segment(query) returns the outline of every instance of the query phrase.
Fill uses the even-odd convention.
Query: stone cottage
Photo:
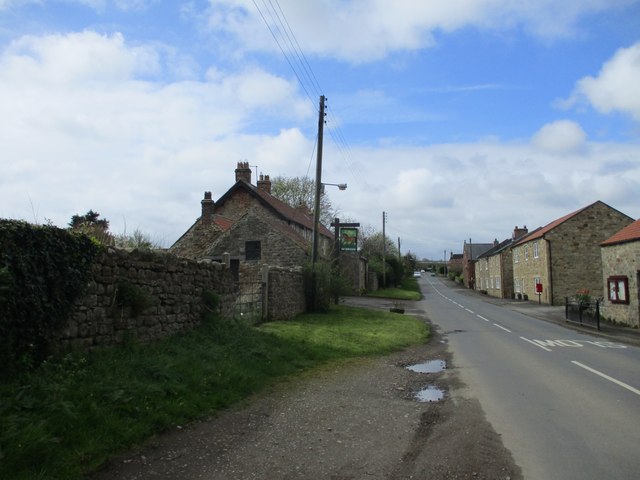
[[[210,192],[205,192],[201,205],[201,215],[189,229],[170,247],[170,251],[178,256],[199,260],[221,260],[224,253],[229,254],[232,272],[239,279],[258,274],[261,265],[284,267],[301,267],[310,257],[313,232],[313,217],[305,207],[294,208],[271,195],[271,182],[268,175],[260,175],[256,186],[251,184],[252,171],[247,162],[238,162],[233,186],[215,202]],[[333,243],[333,234],[328,228],[319,225],[319,256],[324,257],[330,256]]]
[[[511,237],[501,242],[494,240],[494,247],[479,256],[475,265],[476,282],[475,289],[486,293],[491,296],[499,298],[514,298],[513,277],[512,246],[528,233],[527,227],[520,228],[516,225]]]
[[[637,328],[640,326],[640,220],[637,220],[601,243],[602,273],[604,292],[601,313],[605,318]]]
[[[633,219],[599,200],[592,204],[555,220],[547,225],[528,234],[513,246],[513,268],[514,290],[517,297],[525,299],[538,299],[536,288],[541,289],[540,302],[558,305],[564,304],[565,297],[571,297],[582,291],[599,294],[602,290],[602,261],[600,249],[600,243],[609,238],[615,233],[633,222]]]
[[[475,264],[479,256],[494,247],[494,243],[471,243],[471,239],[468,244],[465,240],[463,248],[462,270],[464,285],[468,288],[473,289],[475,288],[476,280]]]

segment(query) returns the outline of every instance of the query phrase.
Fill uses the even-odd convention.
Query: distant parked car
[[[414,271],[413,276],[415,278],[420,278],[422,275],[420,271]]]

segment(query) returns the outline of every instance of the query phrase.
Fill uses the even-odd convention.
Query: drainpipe
[[[549,304],[552,305],[554,304],[553,299],[553,293],[552,266],[551,243],[549,240],[543,237],[545,241],[547,248],[547,260],[548,258],[547,267],[548,284],[547,289],[547,299]]]

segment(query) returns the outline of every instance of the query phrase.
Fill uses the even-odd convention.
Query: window
[[[496,289],[500,289],[501,288],[500,281],[500,277],[495,277],[495,287]]]
[[[525,261],[528,261],[529,257],[529,248],[527,244],[524,248],[524,255]]]
[[[538,241],[537,241],[533,243],[533,257],[535,258],[539,258],[539,248]]]
[[[614,277],[609,277],[607,281],[608,285],[608,293],[609,299],[612,303],[625,304],[629,304],[628,277],[624,276],[612,276]]]
[[[514,251],[514,262],[517,263],[519,262],[519,248],[515,248]]]
[[[246,241],[245,244],[245,260],[249,261],[252,260],[261,260],[261,241]]]

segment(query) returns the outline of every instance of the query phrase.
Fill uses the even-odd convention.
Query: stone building
[[[451,253],[449,261],[447,263],[447,271],[456,275],[462,274],[463,268],[463,254],[457,254]]]
[[[494,243],[471,243],[471,239],[468,244],[465,240],[463,248],[462,270],[464,285],[468,288],[473,289],[475,288],[476,280],[475,264],[479,256],[494,247]]]
[[[170,247],[170,251],[178,256],[199,260],[221,260],[224,253],[229,254],[232,272],[240,279],[251,275],[258,275],[262,264],[281,267],[302,267],[310,257],[313,233],[313,217],[305,207],[293,208],[271,195],[271,182],[268,175],[260,175],[256,186],[251,184],[252,171],[247,162],[238,162],[235,172],[235,184],[216,201],[212,199],[211,192],[205,192],[201,205],[201,215],[189,229]],[[319,245],[319,257],[329,257],[333,244],[333,233],[321,224],[318,229]]]
[[[601,243],[602,277],[604,287],[601,313],[605,318],[637,328],[640,326],[640,220],[637,220]]]
[[[513,246],[513,267],[514,289],[516,297],[526,299],[537,299],[536,289],[541,288],[540,302],[559,305],[564,303],[566,297],[571,297],[580,292],[586,291],[599,294],[602,290],[602,263],[600,244],[616,232],[633,222],[633,219],[600,201],[557,219],[525,236]],[[543,286],[536,287],[537,283]]]
[[[476,280],[475,289],[484,292],[491,296],[499,298],[514,298],[513,277],[512,246],[529,232],[527,227],[520,228],[516,226],[513,232],[512,237],[501,242],[494,240],[494,247],[479,256],[475,266]]]

